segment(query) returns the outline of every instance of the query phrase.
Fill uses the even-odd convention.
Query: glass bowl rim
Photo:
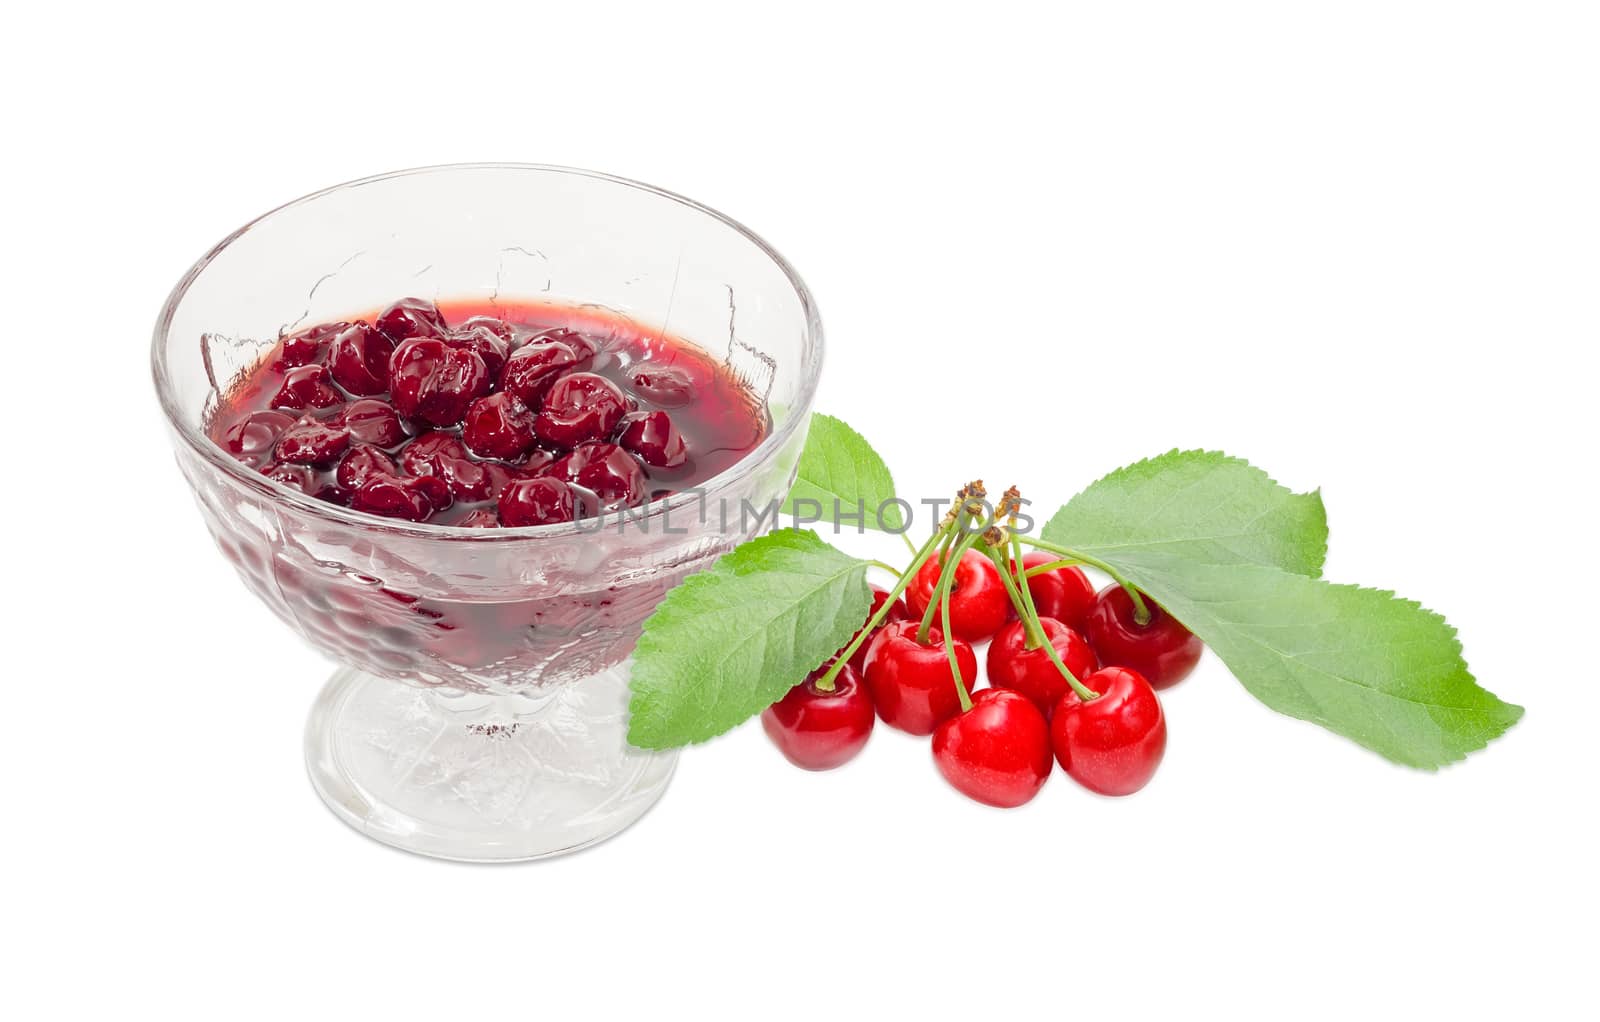
[[[398,178],[460,171],[521,170],[584,177],[642,191],[676,203],[711,218],[734,230],[777,266],[800,301],[805,321],[804,345],[810,357],[802,364],[800,389],[789,416],[756,447],[726,469],[696,487],[621,512],[629,523],[652,519],[700,501],[764,461],[785,444],[808,416],[817,388],[824,357],[824,335],[815,299],[792,265],[768,241],[728,215],[679,194],[643,182],[598,171],[558,165],[514,162],[468,162],[407,168],[343,182],[292,199],[248,221],[215,244],[183,274],[161,308],[153,332],[151,358],[153,380],[166,420],[192,450],[224,474],[313,516],[353,526],[431,539],[501,542],[532,538],[549,539],[598,534],[603,527],[572,522],[520,527],[477,528],[412,522],[371,514],[324,501],[264,476],[230,457],[198,427],[187,422],[176,406],[167,363],[167,342],[175,312],[200,274],[237,239],[280,213],[337,192]]]

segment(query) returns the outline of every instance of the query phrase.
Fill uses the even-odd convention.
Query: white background
[[[123,1016],[142,1006],[168,1017],[629,1017],[686,1007],[695,1017],[1188,1017],[1208,1004],[1233,1017],[1575,1017],[1593,1011],[1595,851],[1594,397],[1600,261],[1599,36],[1584,4],[1484,3],[909,5],[905,9],[524,3],[496,8],[452,4],[36,5],[8,16],[4,62],[5,495],[4,970],[0,1012],[11,1018]],[[820,298],[831,347],[819,407],[855,423],[891,461],[904,493],[942,493],[975,474],[1054,506],[1107,469],[1175,446],[1219,448],[1251,459],[1297,489],[1322,486],[1333,525],[1329,577],[1395,588],[1449,615],[1483,684],[1529,710],[1518,729],[1467,763],[1430,776],[1397,768],[1343,740],[1261,708],[1212,660],[1166,699],[1172,740],[1161,774],[1136,798],[1097,800],[1059,776],[1024,810],[985,810],[943,785],[923,743],[881,728],[859,762],[827,776],[788,768],[753,725],[687,754],[667,798],[633,830],[591,851],[543,864],[485,869],[426,861],[367,842],[326,813],[303,778],[303,716],[329,668],[251,598],[210,544],[168,453],[146,368],[149,329],[166,292],[194,258],[245,219],[318,186],[403,166],[479,159],[571,163],[640,178],[706,201],[754,227],[793,260]]]

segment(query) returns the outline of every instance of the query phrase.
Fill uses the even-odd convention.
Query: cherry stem
[[[1083,562],[1069,558],[1063,558],[1025,569],[1025,575],[1030,578],[1063,568],[1080,566]]]
[[[936,545],[947,532],[948,528],[941,528],[933,533],[915,555],[912,563],[905,573],[899,577],[889,596],[869,618],[847,646],[836,655],[833,666],[814,684],[817,689],[825,692],[833,690],[836,677],[851,657],[881,624],[923,564],[933,553]]]
[[[902,574],[901,570],[883,561],[874,559],[870,559],[866,562],[871,566],[876,567],[898,578]],[[913,548],[913,556],[917,552]]]
[[[1025,583],[1019,585],[1013,575],[1014,568],[1021,563],[1013,554],[1012,565],[1006,565],[1002,556],[991,547],[990,555],[999,570],[1001,579],[1024,627],[1026,649],[1035,649],[1047,643],[1047,638],[1037,620],[1037,613],[1032,602],[1031,593]],[[1013,537],[1012,546],[1016,545]]]
[[[947,595],[952,585],[957,567],[962,557],[982,536],[981,530],[952,543],[949,551],[943,554],[942,568],[935,593]],[[936,611],[945,600],[936,603],[931,599],[917,632],[917,643],[925,645],[929,642],[930,632]],[[947,615],[939,619],[943,622],[942,632],[949,632],[949,619]],[[959,532],[966,515],[958,516],[956,528]]]
[[[906,532],[903,531],[898,534],[913,557],[917,556],[918,548],[910,539]]]
[[[1102,571],[1127,592],[1133,605],[1135,621],[1141,626],[1149,625],[1151,614],[1142,594],[1111,565],[1078,551],[1039,539],[1029,537],[1021,540],[1032,546],[1058,554],[1066,558],[1073,559]]]
[[[1019,600],[1019,613],[1025,623],[1043,632],[1037,613],[1025,584],[1021,587],[1023,595],[1017,593],[1017,585],[1009,580],[1004,559],[998,550],[990,549],[990,556],[1002,573],[1002,579],[1012,588],[1014,599]],[[1099,694],[1088,688],[1067,668],[1053,644],[1046,638],[1040,646],[1076,694],[1085,702],[1098,698]],[[1021,563],[1021,548],[1017,537],[1013,533],[1011,553],[1017,564]]]
[[[953,642],[952,632],[948,625],[949,619],[950,588],[946,586],[941,590],[940,601],[941,620],[946,623],[942,631],[942,637],[957,694],[962,713],[971,710],[973,704],[961,674]],[[969,540],[966,546],[971,545]]]

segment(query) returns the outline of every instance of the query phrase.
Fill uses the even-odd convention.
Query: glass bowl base
[[[676,753],[643,752],[626,745],[627,665],[579,681],[525,695],[482,695],[404,685],[346,668],[333,675],[313,707],[304,741],[308,772],[320,797],[338,817],[372,839],[415,853],[452,860],[485,862],[527,860],[571,852],[610,837],[639,819],[662,794],[676,764]]]

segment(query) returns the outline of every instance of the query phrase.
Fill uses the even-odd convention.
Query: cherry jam
[[[369,317],[317,325],[286,336],[226,396],[208,426],[209,436],[239,462],[318,499],[369,513],[421,523],[490,528],[563,522],[638,505],[705,482],[734,464],[763,440],[768,423],[758,401],[703,351],[600,310],[542,303],[434,302],[408,297]]]

